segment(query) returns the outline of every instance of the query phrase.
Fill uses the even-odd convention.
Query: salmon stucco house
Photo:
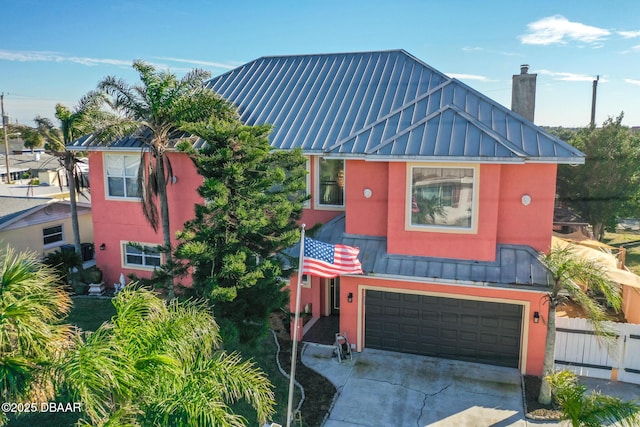
[[[308,159],[308,192],[312,195],[301,220],[309,227],[323,223],[315,239],[358,247],[364,274],[327,279],[305,277],[301,293],[302,306],[310,307],[312,317],[340,315],[340,331],[345,331],[358,351],[368,347],[516,367],[523,373],[541,375],[548,305],[543,302],[549,276],[537,257],[548,249],[551,241],[557,164],[583,164],[585,155],[522,117],[466,85],[438,71],[402,50],[376,52],[262,57],[212,79],[208,86],[238,106],[241,117],[247,124],[272,123],[271,145],[277,150],[301,148]],[[127,241],[161,243],[161,236],[149,231],[139,210],[130,207],[128,179],[135,179],[135,153],[141,148],[131,141],[90,152],[95,245],[106,244],[96,255],[97,264],[115,278],[123,270],[150,269],[160,261],[159,256],[128,246]],[[198,178],[185,155],[171,152],[178,181],[169,187],[172,225],[176,228],[193,213]],[[291,300],[295,301],[295,286],[291,286]]]

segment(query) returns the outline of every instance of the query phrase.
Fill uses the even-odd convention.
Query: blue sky
[[[132,60],[141,59],[180,75],[195,67],[208,69],[214,76],[259,57],[273,55],[403,49],[435,68],[462,81],[508,107],[511,102],[511,77],[518,73],[520,64],[530,64],[530,73],[537,73],[536,124],[553,126],[586,126],[590,121],[592,81],[599,74],[596,121],[599,125],[608,117],[624,112],[626,126],[640,125],[640,0],[580,1],[541,0],[519,1],[396,0],[390,1],[313,1],[125,0],[0,0],[0,91],[5,93],[5,109],[12,120],[31,125],[36,115],[53,118],[54,105],[59,102],[71,107],[103,77],[112,74],[133,83],[138,80],[131,68]]]

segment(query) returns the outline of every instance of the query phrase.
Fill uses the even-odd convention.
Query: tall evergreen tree
[[[640,135],[635,134],[627,127],[622,125],[623,113],[617,117],[607,119],[600,128],[590,127],[579,130],[569,142],[587,155],[585,164],[579,166],[561,165],[558,170],[558,181],[557,192],[560,199],[575,210],[592,225],[594,235],[598,240],[604,237],[605,228],[614,227],[621,216],[640,214],[640,193],[639,189],[640,179]]]
[[[182,132],[187,124],[206,121],[213,117],[220,119],[236,118],[235,107],[204,85],[210,75],[207,71],[193,70],[180,79],[172,73],[157,71],[152,65],[136,60],[132,66],[138,73],[142,84],[132,85],[113,76],[105,77],[97,87],[107,95],[109,105],[120,115],[120,119],[107,128],[107,135],[125,136],[137,131],[136,136],[142,141],[144,150],[150,153],[148,162],[143,155],[138,176],[141,190],[143,212],[147,221],[156,232],[161,227],[163,239],[163,251],[169,255],[172,251],[172,241],[167,192],[167,188],[173,176],[172,166],[169,158],[166,154],[176,142],[185,137],[190,137]],[[170,274],[166,281],[168,298],[174,297],[173,280]]]
[[[206,203],[196,206],[196,217],[185,225],[175,254],[192,273],[193,283],[189,291],[213,301],[216,319],[231,321],[239,329],[241,341],[251,340],[266,330],[268,313],[285,304],[287,296],[282,290],[281,272],[282,260],[277,252],[296,243],[299,238],[299,230],[296,221],[301,215],[303,202],[307,199],[305,192],[306,178],[305,159],[299,150],[287,151],[271,151],[268,139],[270,125],[247,126],[237,121],[213,122],[187,127],[189,132],[204,139],[209,145],[198,153],[184,145],[205,182],[198,190]]]

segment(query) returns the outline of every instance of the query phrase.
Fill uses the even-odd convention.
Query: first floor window
[[[470,229],[472,225],[474,202],[475,168],[441,167],[411,167],[411,191],[410,224],[417,226],[434,226]]]
[[[345,179],[344,160],[325,159],[320,158],[318,162],[318,170],[317,174],[319,178],[318,181],[319,193],[317,197],[317,204],[325,206],[344,206],[344,193]]]
[[[125,244],[124,247],[125,264],[129,266],[140,267],[150,267],[148,268],[159,267],[161,264],[161,254],[157,248],[151,246],[135,244]]]
[[[62,225],[52,226],[54,227],[43,228],[43,242],[45,246],[54,244],[60,242],[64,241],[63,229]]]
[[[107,187],[107,196],[121,198],[134,198],[138,199],[140,196],[138,189],[138,171],[140,164],[140,155],[126,154],[105,154],[105,167]]]

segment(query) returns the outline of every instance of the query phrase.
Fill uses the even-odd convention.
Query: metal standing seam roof
[[[307,154],[321,154],[332,157],[390,160],[414,159],[418,160],[480,162],[519,162],[530,161],[579,164],[584,162],[584,154],[515,113],[457,80],[450,78],[402,50],[370,52],[261,57],[210,80],[208,86],[237,106],[241,119],[249,125],[269,123],[275,126],[270,136],[271,145],[277,149],[301,148]],[[109,145],[113,149],[133,149],[141,147],[139,135],[118,140]],[[70,150],[103,149],[89,136],[70,144]],[[199,146],[203,141],[194,141],[194,145]]]
[[[360,249],[359,257],[365,276],[402,278],[424,281],[470,283],[492,286],[515,286],[536,289],[548,288],[551,278],[548,271],[541,262],[538,253],[529,246],[497,244],[496,260],[491,262],[418,256],[399,255],[387,253],[387,240],[383,237],[345,234],[345,216],[342,214],[322,226],[314,238],[328,243],[349,245]],[[297,258],[299,253],[299,243],[284,252],[291,258]]]

